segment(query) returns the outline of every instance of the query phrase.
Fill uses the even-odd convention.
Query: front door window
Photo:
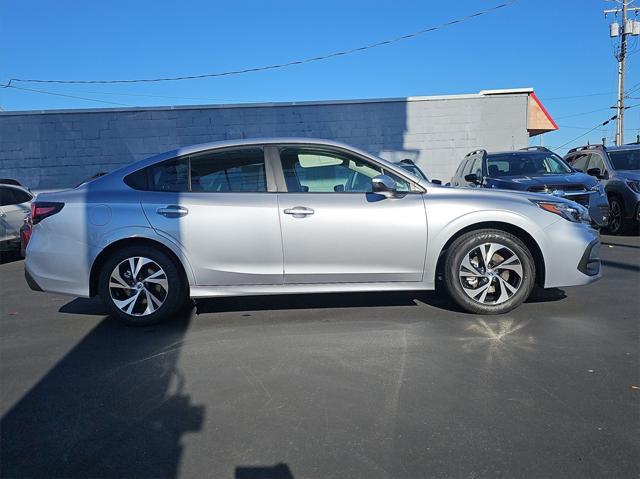
[[[372,191],[372,178],[379,175],[384,174],[391,176],[396,182],[397,191],[410,191],[411,187],[409,182],[375,164],[351,155],[340,152],[326,151],[301,147],[286,147],[281,150],[280,155],[282,161],[283,171],[288,192],[329,193],[366,193]]]

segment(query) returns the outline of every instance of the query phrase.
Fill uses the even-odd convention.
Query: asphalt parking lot
[[[21,260],[0,265],[1,476],[10,477],[368,478],[399,477],[638,477],[640,450],[640,238],[603,236],[604,279],[594,285],[541,292],[515,312],[491,318],[462,313],[434,293],[311,295],[202,301],[196,310],[167,324],[143,328],[123,327],[104,315],[100,302],[31,292],[23,280]]]

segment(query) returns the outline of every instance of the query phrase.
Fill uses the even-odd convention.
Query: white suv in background
[[[11,184],[0,184],[0,251],[12,250],[21,248],[21,235],[20,231],[24,223],[25,219],[30,214],[31,205],[34,195],[23,187]]]

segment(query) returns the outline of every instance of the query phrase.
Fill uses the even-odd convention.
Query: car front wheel
[[[517,307],[529,297],[535,282],[535,263],[527,246],[517,237],[501,230],[486,229],[470,232],[456,239],[448,250],[445,263],[445,281],[449,292],[456,303],[466,311],[483,314],[498,314],[507,312]]]
[[[621,234],[625,231],[624,209],[622,203],[618,197],[614,196],[609,199],[609,221],[608,228],[609,232],[615,235]]]
[[[182,307],[186,299],[186,286],[176,264],[165,253],[151,248],[127,247],[111,255],[104,263],[99,277],[99,295],[112,316],[130,325],[148,325],[168,319]]]

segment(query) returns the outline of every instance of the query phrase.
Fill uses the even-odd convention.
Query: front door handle
[[[184,207],[177,205],[168,205],[165,207],[157,208],[156,213],[163,216],[169,218],[177,218],[185,216],[188,214],[188,209]]]
[[[293,215],[295,219],[296,218],[300,218],[315,214],[313,209],[301,206],[296,206],[296,207],[285,209],[284,212],[286,214]]]

